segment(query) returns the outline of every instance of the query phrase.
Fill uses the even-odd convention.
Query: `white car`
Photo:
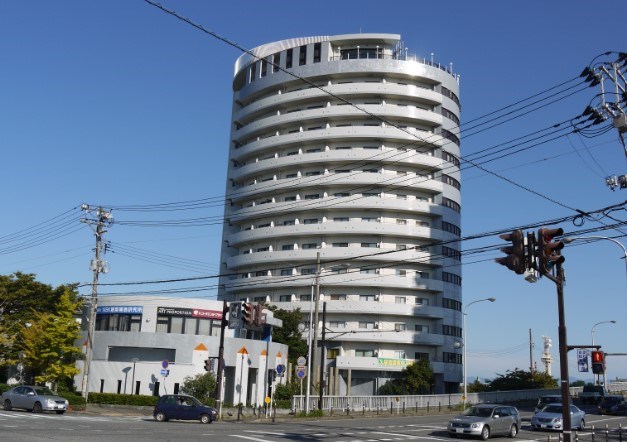
[[[10,389],[2,394],[2,402],[5,411],[10,411],[14,408],[23,409],[37,413],[44,411],[54,411],[58,414],[63,414],[68,408],[69,404],[67,399],[58,396],[48,388],[43,386],[19,386]]]
[[[534,415],[531,419],[531,425],[533,430],[563,430],[563,408],[561,403],[553,403],[547,405],[539,412]],[[585,412],[573,405],[570,406],[571,420],[571,428],[574,429],[585,430]]]

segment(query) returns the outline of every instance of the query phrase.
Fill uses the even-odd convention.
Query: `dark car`
[[[48,388],[44,386],[19,386],[10,389],[2,394],[2,401],[4,410],[9,411],[14,408],[28,410],[38,414],[44,411],[54,411],[58,414],[63,414],[67,409],[69,404],[66,398],[58,396]]]
[[[518,411],[515,407],[511,406],[491,404],[478,404],[467,409],[464,414],[456,417],[450,420],[447,426],[448,433],[450,437],[464,436],[476,436],[484,440],[488,439],[491,435],[502,434],[511,437],[516,437],[521,427],[521,418]]]
[[[539,397],[538,401],[535,408],[535,413],[537,413],[541,411],[545,406],[551,403],[561,403],[562,399],[561,400],[561,395],[544,395]]]
[[[599,414],[621,415],[625,415],[627,410],[627,404],[623,396],[619,395],[609,395],[604,397],[598,407]]]
[[[216,420],[217,414],[214,409],[203,404],[194,397],[186,395],[173,394],[171,395],[164,395],[160,397],[153,411],[153,415],[156,420],[162,422],[172,419],[189,420],[199,420],[203,423],[211,423]]]

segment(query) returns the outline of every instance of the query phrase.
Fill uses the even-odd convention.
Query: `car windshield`
[[[552,405],[548,405],[541,411],[548,413],[554,413],[561,414],[562,412],[562,406],[560,405],[550,404]]]
[[[195,398],[190,396],[186,397],[181,397],[179,400],[182,405],[193,406],[202,406],[203,404]]]
[[[37,395],[44,396],[53,396],[56,394],[49,389],[49,388],[41,386],[36,386],[38,387],[33,387]]]
[[[466,416],[485,417],[490,417],[492,413],[492,408],[480,407],[473,407],[469,409],[464,413]]]

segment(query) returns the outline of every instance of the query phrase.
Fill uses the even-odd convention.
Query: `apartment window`
[[[317,153],[321,152],[321,149],[319,148],[314,148],[310,149],[307,149],[306,152],[309,153]],[[323,106],[310,106],[312,107],[308,107],[308,109],[320,108]]]
[[[330,359],[336,359],[340,354],[340,349],[336,348],[332,349],[328,349],[327,352],[327,358]]]
[[[319,223],[319,219],[315,218],[311,218],[313,219],[304,219],[304,224],[317,224]]]
[[[380,193],[376,192],[363,192],[362,195],[362,197],[380,197]]]
[[[397,219],[396,222],[397,225],[407,225],[407,220],[405,219]]]
[[[306,64],[307,46],[305,45],[301,46],[300,45],[299,56],[299,65],[301,65],[301,66]]]
[[[285,244],[287,245],[282,245],[282,249],[280,250],[287,251],[294,250],[294,245],[292,244]]]
[[[443,325],[443,332],[442,330],[443,335],[459,337],[461,338],[462,336],[462,329],[459,327],[447,325]]]
[[[250,81],[251,83],[255,81],[256,73],[256,63],[252,63],[250,67]]]
[[[291,302],[292,298],[292,296],[290,295],[282,295],[279,297],[279,301],[282,302]]]
[[[377,173],[380,171],[376,168],[366,168],[361,170],[363,171],[361,172],[368,173]]]
[[[345,294],[333,294],[331,295],[330,296],[330,300],[335,300],[333,301],[340,300],[347,300],[347,295]]]
[[[426,298],[422,298],[419,297],[415,298],[415,304],[418,305],[429,305],[429,300]]]
[[[360,301],[369,302],[376,301],[376,299],[375,295],[360,295],[359,298]]]
[[[443,362],[449,363],[462,364],[462,355],[460,354],[455,353],[443,352]]]
[[[414,358],[416,361],[423,360],[429,361],[429,353],[417,352],[416,352],[414,356]]]
[[[283,223],[284,226],[290,226],[295,225],[295,220],[293,219],[289,220],[284,220]]]
[[[344,321],[331,321],[330,320],[329,325],[331,328],[342,329],[346,328],[346,322]]]
[[[285,178],[288,179],[297,178],[297,173],[289,173],[291,174],[286,174]],[[295,197],[294,198],[295,200]]]
[[[402,251],[407,249],[407,245],[397,244],[396,246],[396,250],[398,251]]]
[[[358,325],[358,328],[363,329],[375,329],[375,322],[364,321],[360,321]]]
[[[262,252],[269,251],[269,247],[261,247],[256,249],[257,252]]]
[[[315,43],[314,45],[313,62],[316,63],[320,62],[321,60],[321,43]]]
[[[283,276],[289,276],[293,275],[293,270],[292,268],[288,268],[286,269],[281,269],[280,271],[280,275]]]
[[[297,151],[291,151],[286,154],[286,156],[291,156],[298,155],[299,152]],[[295,112],[299,110],[291,110],[293,111],[288,111],[288,113]]]
[[[420,221],[416,223],[421,227],[428,227],[430,226],[429,222],[424,221]]]
[[[305,243],[301,245],[302,249],[316,249],[318,248],[318,244],[316,243]]]
[[[334,220],[332,221],[337,222],[349,222],[349,218],[347,217],[336,217],[332,219]]]
[[[346,192],[339,192],[334,194],[334,197],[339,197],[337,198],[344,197],[349,197],[350,195],[350,193]]]
[[[396,269],[396,276],[406,277],[405,276],[407,275],[407,271],[404,269]]]
[[[261,65],[260,72],[261,70],[261,77],[265,77],[267,73],[267,61],[266,59],[262,59],[260,63]]]
[[[318,194],[308,194],[310,195],[305,195],[305,200],[310,200],[319,199],[320,197],[320,195]]]
[[[313,176],[317,176],[321,175],[321,172],[319,171],[312,171],[310,172],[306,172],[305,176],[308,177]]]
[[[305,268],[301,269],[301,275],[316,275],[316,269],[314,268]]]
[[[286,50],[286,68],[292,68],[293,60],[293,49],[291,48]]]
[[[280,55],[279,53],[275,53],[274,55],[273,53],[272,59],[273,61],[272,72],[275,73],[279,70],[280,59]]]
[[[355,357],[375,357],[375,350],[366,350],[356,349],[355,352]]]
[[[378,269],[371,267],[360,267],[360,273],[363,274],[376,274],[378,273]]]
[[[416,271],[416,277],[418,278],[429,279],[430,276],[428,272],[420,271]]]
[[[289,202],[296,201],[296,196],[287,196],[289,197],[285,197],[284,200],[285,202]]]
[[[350,146],[339,146],[334,149],[336,150],[350,150],[353,148]],[[350,124],[346,124],[346,126],[350,126]],[[340,127],[340,125],[337,125],[336,127]],[[341,126],[345,126],[343,125],[341,125]]]
[[[407,199],[407,195],[403,194],[397,194],[396,197],[398,199],[406,200]]]
[[[461,211],[461,205],[456,202],[450,199],[443,197],[442,200],[442,205],[451,209],[458,213]]]
[[[429,333],[429,326],[423,325],[415,325],[415,331],[419,333]]]
[[[362,217],[361,220],[363,222],[376,222],[377,220],[377,218],[371,217]]]
[[[259,277],[268,276],[268,272],[266,271],[256,271],[255,274],[256,277]]]
[[[347,242],[336,242],[338,243],[333,243],[332,245],[334,248],[339,247],[344,248],[349,246]]]
[[[262,223],[264,224],[260,224],[256,227],[258,228],[262,228],[269,227],[271,226],[271,223]]]
[[[455,285],[461,286],[462,280],[462,278],[458,275],[447,272],[442,272],[442,281],[454,284]]]
[[[444,308],[460,311],[462,310],[462,303],[459,301],[453,299],[447,298],[443,298],[442,303]]]
[[[395,299],[395,304],[405,304],[407,303],[407,299],[406,297],[396,296]]]
[[[394,353],[394,357],[397,359],[406,359],[406,352],[401,350],[402,351],[395,351]]]
[[[352,171],[349,169],[337,169],[333,172],[338,173],[349,173]]]
[[[368,243],[361,243],[361,247],[364,248],[378,248],[378,243],[374,242],[370,242]]]
[[[452,248],[446,247],[447,246],[442,246],[442,252],[443,256],[451,258],[455,260],[460,261],[461,259],[461,252]]]
[[[299,300],[302,301],[311,301],[311,299],[312,299],[310,294],[303,294],[305,295],[300,295]],[[309,324],[308,320],[307,322],[304,323],[308,326]]]
[[[461,228],[453,224],[443,221],[442,222],[442,230],[446,231],[453,234],[457,236],[461,236]]]

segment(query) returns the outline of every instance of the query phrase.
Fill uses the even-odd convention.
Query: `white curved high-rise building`
[[[236,61],[221,265],[219,298],[234,301],[268,302],[284,309],[301,309],[305,326],[309,325],[309,311],[317,312],[317,341],[325,331],[325,394],[370,395],[414,360],[428,358],[435,373],[434,393],[456,392],[462,380],[460,222],[460,198],[459,77],[453,74],[452,68],[410,55],[397,34],[352,34],[348,35],[297,38],[261,45]],[[318,352],[312,364],[317,374],[320,358]]]

